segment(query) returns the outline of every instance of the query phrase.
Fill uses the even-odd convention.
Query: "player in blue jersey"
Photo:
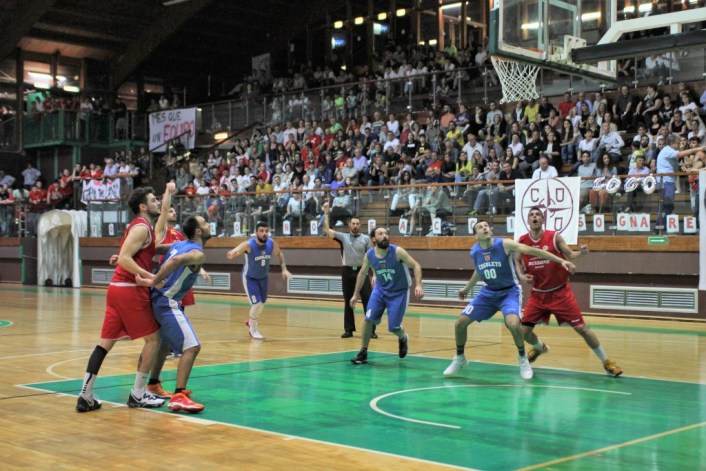
[[[258,329],[258,321],[267,299],[267,292],[271,258],[273,254],[278,258],[280,264],[282,276],[286,280],[290,279],[292,275],[287,269],[284,255],[275,241],[269,237],[269,225],[262,220],[256,223],[256,233],[255,237],[243,242],[227,253],[227,258],[232,260],[244,253],[245,258],[242,273],[243,286],[251,306],[249,314],[249,319],[246,323],[249,328],[249,334],[253,339],[260,340],[264,338]]]
[[[360,351],[351,361],[355,364],[367,363],[367,354],[369,342],[373,331],[373,326],[380,323],[383,313],[387,308],[388,318],[388,330],[398,337],[399,345],[399,357],[404,358],[408,351],[408,335],[403,331],[402,322],[409,300],[409,289],[411,282],[408,266],[414,270],[415,287],[414,293],[417,298],[423,298],[424,292],[422,286],[422,270],[420,264],[409,255],[405,249],[389,244],[389,231],[383,227],[376,227],[370,234],[374,247],[367,251],[357,278],[353,296],[349,302],[353,309],[360,296],[360,291],[371,267],[376,275],[376,282],[368,302],[362,338],[362,346]]]
[[[456,355],[444,372],[445,376],[457,374],[468,362],[464,354],[468,326],[473,322],[479,322],[491,318],[498,311],[502,312],[506,326],[511,333],[518,350],[518,360],[521,378],[528,380],[534,376],[525,352],[523,335],[521,328],[521,312],[522,290],[513,259],[513,252],[535,256],[559,263],[572,274],[575,269],[574,264],[544,250],[519,243],[510,239],[494,238],[489,223],[481,220],[473,228],[478,241],[471,249],[470,253],[475,265],[474,273],[466,285],[457,294],[462,301],[479,280],[485,283],[478,295],[470,301],[455,323]]]
[[[136,281],[139,285],[152,287],[151,296],[153,314],[160,325],[160,333],[164,342],[168,343],[173,352],[181,353],[177,370],[176,388],[167,407],[173,411],[185,411],[195,413],[203,410],[204,406],[195,402],[190,398],[191,392],[185,388],[196,357],[200,351],[200,344],[181,304],[182,298],[190,291],[199,275],[205,256],[202,247],[211,236],[209,225],[202,216],[191,216],[183,223],[183,231],[188,240],[174,243],[170,248],[159,270],[153,279],[149,280],[136,275]]]

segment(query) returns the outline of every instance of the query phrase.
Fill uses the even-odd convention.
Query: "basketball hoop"
[[[539,97],[536,87],[536,81],[540,66],[527,63],[522,63],[512,60],[495,56],[491,56],[493,66],[501,82],[503,97],[500,101],[501,104],[510,102],[514,102],[523,100],[536,99]]]

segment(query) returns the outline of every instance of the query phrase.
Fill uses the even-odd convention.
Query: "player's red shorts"
[[[134,286],[117,286],[111,283],[107,290],[105,315],[101,334],[101,338],[116,340],[128,337],[134,340],[147,336],[159,330],[159,325],[153,316],[149,288]]]
[[[522,315],[522,323],[549,324],[551,314],[554,314],[559,325],[568,324],[574,327],[585,325],[581,312],[572,289],[567,282],[567,284],[556,290],[548,292],[540,292],[532,290]]]
[[[184,307],[188,306],[195,305],[195,300],[193,290],[189,290],[183,297],[181,301],[181,306]]]

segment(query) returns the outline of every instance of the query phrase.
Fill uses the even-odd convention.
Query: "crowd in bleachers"
[[[548,178],[567,174],[588,177],[591,188],[582,193],[582,206],[587,213],[609,211],[605,193],[592,187],[594,179],[635,172],[655,172],[656,156],[670,133],[681,136],[680,149],[706,144],[706,128],[700,114],[706,101],[706,91],[700,98],[683,83],[670,93],[663,93],[658,85],[650,85],[640,97],[625,85],[614,97],[600,93],[571,95],[567,93],[553,103],[547,97],[514,104],[503,110],[497,105],[446,104],[440,110],[401,116],[381,114],[342,116],[331,109],[322,121],[312,120],[289,121],[255,130],[251,136],[237,139],[228,151],[215,151],[202,162],[179,161],[172,156],[167,162],[168,176],[176,181],[180,193],[190,196],[204,195],[204,206],[214,217],[227,211],[239,214],[271,215],[306,214],[313,219],[320,215],[323,197],[340,195],[341,188],[395,185],[407,183],[450,183],[439,190],[401,189],[390,208],[393,213],[414,215],[422,212],[441,217],[450,212],[450,199],[465,198],[471,208],[470,214],[509,213],[514,207],[511,181],[518,178]],[[474,185],[457,191],[453,183],[505,180],[500,192]],[[678,170],[689,170],[704,163],[700,154],[695,159],[683,159]],[[290,208],[292,190],[304,191],[296,210]],[[249,199],[235,196],[249,192],[257,194]],[[276,196],[268,195],[269,191],[280,191]]]
[[[130,151],[116,151],[112,157],[106,157],[102,163],[91,163],[87,165],[77,164],[73,169],[65,168],[54,178],[43,175],[41,171],[29,163],[19,176],[15,176],[0,169],[0,236],[17,235],[21,219],[28,235],[36,236],[36,222],[40,214],[51,209],[75,209],[81,207],[80,196],[82,181],[93,180],[101,181],[119,179],[124,186],[122,192],[126,193],[134,187],[142,186],[145,175],[141,168],[148,168],[150,164],[150,154],[143,148],[137,153]]]

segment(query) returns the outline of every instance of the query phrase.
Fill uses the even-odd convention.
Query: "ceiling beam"
[[[31,30],[33,25],[48,11],[52,8],[56,0],[37,0],[30,2],[17,2],[17,6],[12,20],[5,31],[3,31],[3,37],[0,43],[0,61],[8,57],[15,49],[19,41]]]
[[[25,37],[33,38],[61,43],[72,45],[88,47],[105,50],[111,52],[117,52],[121,50],[124,45],[123,42],[110,41],[105,39],[91,38],[86,36],[66,33],[35,28],[33,28],[25,34]]]
[[[158,46],[180,28],[183,24],[211,2],[213,0],[192,0],[192,1],[166,8],[153,24],[146,28],[144,34],[137,38],[126,48],[126,52],[113,63],[112,85],[116,88],[145,61],[155,50]]]

